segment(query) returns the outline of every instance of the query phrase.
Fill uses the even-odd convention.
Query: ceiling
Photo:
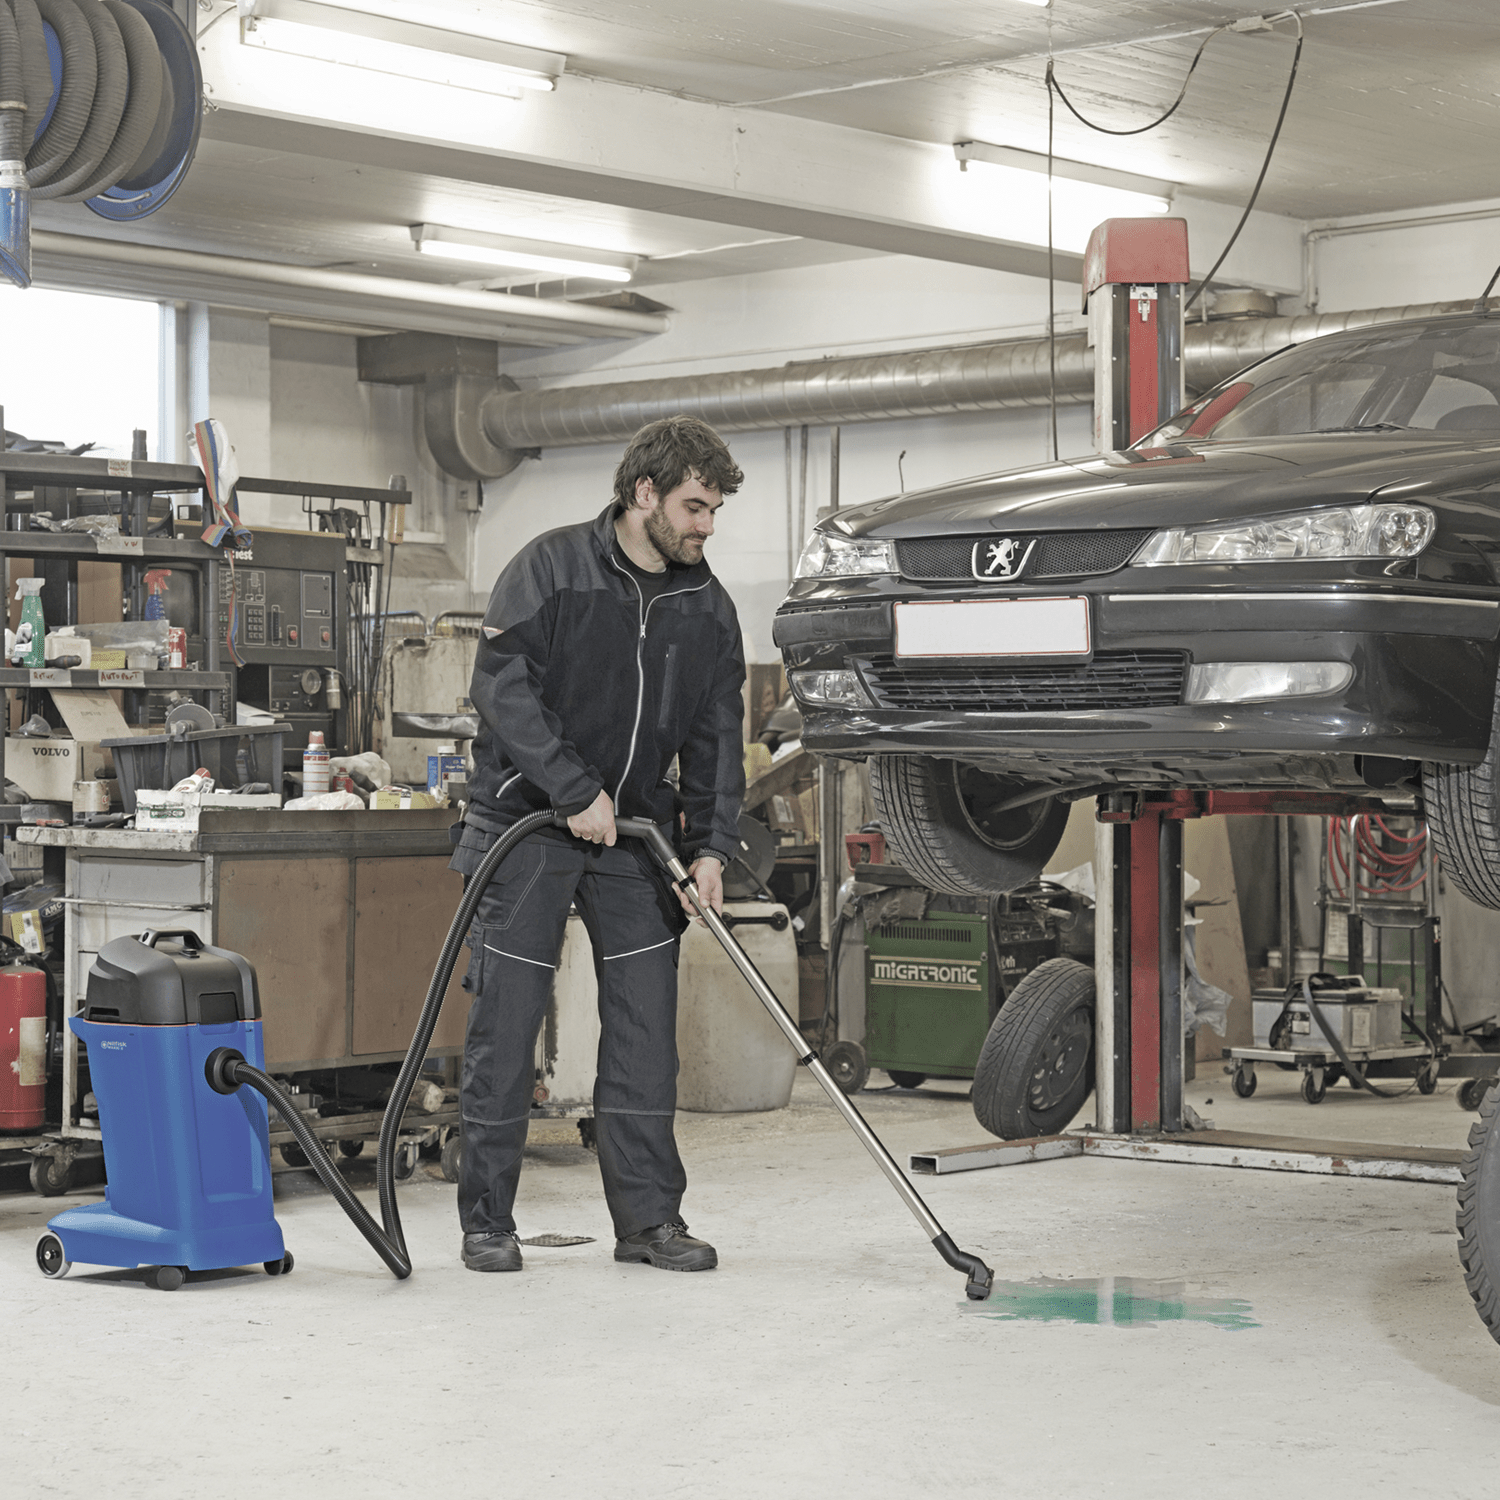
[[[1035,255],[994,259],[972,226],[925,235],[920,191],[903,218],[880,203],[885,162],[896,182],[918,146],[930,153],[967,138],[1043,151],[1047,142],[1046,56],[1080,110],[1117,130],[1149,120],[1171,102],[1203,37],[1244,10],[1215,0],[1055,0],[1046,11],[1014,0],[367,0],[338,0],[350,7],[567,54],[568,67],[556,93],[527,100],[564,146],[508,156],[490,149],[308,127],[283,107],[262,119],[243,97],[209,115],[189,181],[161,212],[133,227],[108,226],[80,209],[38,204],[36,222],[50,230],[317,267],[453,282],[476,272],[414,255],[404,234],[411,222],[487,224],[511,234],[640,255],[639,287],[897,251],[1036,271]],[[1495,196],[1493,153],[1500,81],[1500,7],[1491,0],[1316,0],[1302,10],[1306,42],[1286,125],[1258,206],[1298,220],[1407,210]],[[1196,197],[1239,206],[1254,181],[1286,82],[1296,31],[1286,22],[1269,34],[1222,33],[1208,44],[1179,111],[1161,128],[1130,138],[1094,132],[1057,107],[1057,155],[1173,180]],[[708,193],[694,154],[704,122],[723,118],[737,135],[781,153],[787,185],[763,187],[753,208],[736,203],[740,179]],[[829,191],[798,169],[801,140],[838,181],[840,152],[864,188],[822,214]],[[198,24],[211,80],[214,46],[238,51],[233,5],[215,0]],[[599,138],[645,127],[668,122],[650,163],[600,165],[632,144]],[[681,115],[685,134],[674,152],[669,121]]]

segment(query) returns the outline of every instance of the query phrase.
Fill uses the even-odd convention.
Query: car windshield
[[[1274,355],[1212,390],[1134,446],[1153,447],[1176,441],[1253,439],[1311,433],[1408,430],[1500,434],[1500,322],[1457,319],[1451,324],[1398,325],[1318,340]]]

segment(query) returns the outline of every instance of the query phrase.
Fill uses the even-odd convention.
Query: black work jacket
[[[482,725],[473,746],[474,768],[467,821],[498,833],[527,813],[550,806],[570,816],[587,808],[603,788],[622,817],[647,817],[661,825],[675,819],[674,790],[667,778],[674,756],[679,762],[680,800],[687,821],[680,845],[689,859],[710,850],[727,863],[740,851],[737,823],[743,792],[743,652],[734,605],[705,562],[674,571],[674,586],[645,605],[635,579],[614,561],[615,531],[609,508],[594,521],[553,530],[530,542],[505,567],[492,590],[478,648],[470,695]]]

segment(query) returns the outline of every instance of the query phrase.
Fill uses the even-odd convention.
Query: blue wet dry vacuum
[[[230,1047],[255,1066],[263,1063],[264,1051],[255,973],[245,957],[204,944],[190,931],[170,931],[117,939],[103,946],[89,973],[84,1015],[69,1022],[87,1048],[93,1090],[98,1101],[107,1179],[106,1201],[64,1211],[51,1220],[37,1247],[38,1264],[48,1277],[63,1277],[74,1262],[117,1267],[152,1266],[155,1284],[166,1291],[179,1287],[188,1271],[262,1264],[273,1275],[293,1267],[273,1212],[267,1102],[252,1090],[218,1093],[209,1083],[204,1065],[215,1050]]]

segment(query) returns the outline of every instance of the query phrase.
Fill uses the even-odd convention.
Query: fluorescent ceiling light
[[[411,225],[411,236],[418,252],[468,263],[620,283],[630,282],[637,264],[637,257],[566,245],[428,224]]]
[[[1052,240],[1058,249],[1083,253],[1094,226],[1111,217],[1148,217],[1169,212],[1169,194],[1174,184],[1055,159],[1052,187]],[[974,162],[985,169],[976,175],[976,184],[986,192],[990,223],[987,230],[996,238],[1036,245],[1047,244],[1048,192],[1045,155],[967,142],[954,147],[963,168]],[[1090,180],[1075,174],[1090,173]]]
[[[551,91],[567,65],[565,56],[452,31],[369,14],[311,0],[238,0],[242,43],[283,53],[517,99],[522,89]]]
[[[1020,3],[1031,5],[1040,8],[1045,8],[1051,5],[1051,0],[1019,0]]]
[[[1180,184],[1171,181],[1054,156],[1051,160],[1051,170],[1054,177],[1136,192],[1149,196],[1170,199]],[[1048,157],[1043,153],[977,141],[955,143],[953,150],[962,170],[972,161],[1027,170],[1045,175],[1048,170]]]

